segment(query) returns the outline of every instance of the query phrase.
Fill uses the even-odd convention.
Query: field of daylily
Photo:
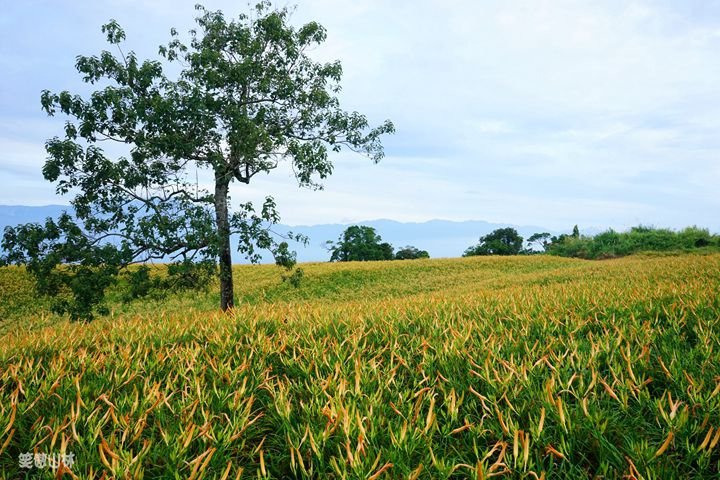
[[[547,478],[717,478],[720,474],[720,255],[638,256],[606,261],[587,261],[538,256],[303,265],[306,274],[299,289],[281,281],[275,266],[238,266],[235,271],[238,306],[230,315],[216,311],[217,289],[123,304],[115,298],[110,315],[87,324],[73,323],[47,313],[43,299],[34,299],[27,276],[18,267],[0,270],[0,478],[333,478],[338,479]],[[69,461],[71,467],[56,464],[59,457]]]

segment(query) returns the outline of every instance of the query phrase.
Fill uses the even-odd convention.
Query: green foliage
[[[62,314],[67,313],[72,320],[91,319],[96,313],[105,314],[107,310],[103,303],[105,290],[116,282],[116,277],[123,266],[128,262],[132,255],[127,243],[123,243],[119,246],[107,244],[98,244],[88,237],[69,214],[63,213],[57,221],[48,218],[43,225],[34,223],[6,228],[3,237],[2,246],[6,253],[3,258],[3,263],[23,264],[35,280],[35,287],[38,294],[52,298],[51,311]]]
[[[284,268],[287,270],[292,270],[297,263],[296,256],[295,252],[289,250],[289,246],[287,242],[283,242],[279,244],[274,256],[276,265]]]
[[[200,261],[194,261],[187,259],[181,262],[173,262],[165,265],[163,276],[158,269],[147,265],[131,266],[124,271],[122,276],[126,282],[121,291],[121,298],[125,301],[130,301],[141,298],[150,297],[156,299],[163,298],[172,293],[187,291],[207,291],[212,281],[217,275],[217,266],[214,261],[208,259]]]
[[[533,252],[537,251],[537,249],[541,249],[542,252],[546,251],[550,243],[551,238],[551,234],[546,232],[540,233],[535,233],[528,238],[527,241],[530,251]]]
[[[424,250],[420,250],[413,246],[407,246],[402,248],[397,251],[394,258],[397,260],[419,259],[424,258],[431,258],[428,252]]]
[[[489,255],[519,255],[522,251],[523,243],[523,239],[514,228],[507,227],[495,230],[488,235],[480,237],[479,244],[470,247],[463,253],[463,257]]]
[[[198,290],[207,289],[212,279],[216,277],[217,273],[217,265],[213,260],[209,259],[201,261],[194,261],[186,259],[181,262],[174,262],[167,265],[167,276],[163,281],[161,285],[161,289],[172,291]]]
[[[382,242],[382,238],[376,232],[374,228],[367,226],[360,226],[354,225],[347,228],[339,238],[336,243],[328,242],[331,253],[331,262],[337,261],[341,262],[350,261],[370,261],[389,260],[393,259],[393,248],[388,242]]]
[[[677,231],[641,226],[631,228],[628,232],[616,232],[611,229],[594,236],[587,236],[561,235],[553,238],[547,249],[548,253],[559,256],[595,259],[615,258],[641,252],[691,251],[702,248],[720,248],[720,236],[711,234],[708,230],[695,227],[690,227]]]
[[[159,277],[151,275],[151,268],[146,265],[141,265],[134,269],[129,269],[124,272],[124,276],[127,283],[127,287],[123,293],[122,297],[124,301],[129,301],[140,298],[146,297],[156,292],[160,292],[162,287],[162,283]]]
[[[287,282],[295,288],[299,288],[304,275],[303,269],[295,267],[297,263],[295,252],[289,250],[287,242],[282,242],[277,250],[275,254],[275,263],[286,270],[290,274],[282,274],[281,278],[283,282]]]
[[[281,276],[283,282],[287,282],[295,288],[299,288],[304,277],[304,270],[301,268],[295,268],[290,274]]]
[[[263,1],[234,21],[198,5],[197,28],[190,32],[189,42],[184,43],[173,28],[170,43],[160,48],[160,60],[140,60],[134,52],[122,48],[127,35],[115,20],[101,27],[117,54],[105,51],[96,56],[77,56],[76,67],[84,82],[99,86],[88,98],[73,93],[42,91],[41,103],[48,116],[63,115],[66,119],[63,135],[46,141],[48,157],[43,169],[44,178],[56,184],[58,194],[72,194],[75,224],[70,243],[57,249],[81,247],[77,254],[46,257],[43,248],[67,241],[62,235],[54,235],[52,228],[30,228],[32,236],[20,242],[12,231],[3,246],[13,252],[5,261],[37,265],[31,269],[42,292],[54,295],[60,284],[71,289],[79,310],[69,304],[62,307],[76,316],[89,316],[92,306],[101,304],[104,289],[126,264],[171,258],[184,266],[176,278],[178,284],[195,283],[202,268],[190,274],[185,259],[218,259],[221,305],[224,310],[233,306],[231,234],[240,238],[239,251],[254,263],[260,259],[260,250],[269,250],[278,257],[287,257],[271,227],[280,220],[274,200],[269,196],[259,210],[249,203],[233,207],[228,200],[231,182],[248,184],[256,175],[273,171],[282,162],[290,163],[300,186],[318,188],[334,167],[328,154],[346,148],[364,154],[377,163],[384,155],[380,137],[395,130],[390,121],[372,129],[363,114],[342,110],[338,98],[342,69],[339,62],[317,62],[306,53],[326,41],[326,30],[314,21],[296,28],[289,20],[291,10]],[[201,189],[195,180],[198,170],[214,176],[214,190]],[[132,295],[140,295],[150,287],[144,273],[136,273]],[[112,157],[103,147],[108,140],[122,146],[126,154]],[[82,282],[96,285],[94,292],[83,292]],[[60,275],[55,268],[63,262],[69,265]],[[167,64],[173,64],[174,77],[166,74]]]

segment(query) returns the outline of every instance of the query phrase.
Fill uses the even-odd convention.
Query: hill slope
[[[578,478],[608,477],[683,478],[717,476],[719,462],[720,358],[720,256],[630,257],[601,263],[543,257],[485,258],[354,264],[307,264],[305,283],[298,289],[279,282],[277,269],[270,266],[237,266],[239,306],[230,316],[213,311],[217,292],[114,306],[114,315],[84,326],[52,318],[18,300],[15,306],[27,309],[9,324],[0,344],[0,471],[7,478],[16,478],[20,470],[18,459],[23,452],[74,453],[73,473],[80,477],[235,478],[239,475],[267,478],[483,478],[502,472],[513,477]],[[20,269],[3,269],[1,301],[24,288]]]

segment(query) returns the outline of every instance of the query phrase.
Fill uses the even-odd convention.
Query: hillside
[[[494,473],[516,478],[620,478],[706,478],[718,475],[720,462],[720,327],[720,255],[640,256],[597,262],[539,256],[340,264],[305,264],[305,282],[297,289],[280,282],[276,266],[236,266],[238,307],[230,316],[215,312],[216,291],[127,304],[113,303],[112,315],[89,324],[70,323],[44,313],[42,303],[33,298],[21,269],[0,269],[0,300],[5,308],[0,349],[0,478],[18,478],[20,454],[26,452],[73,453],[72,475],[79,478],[124,477],[167,478],[423,478],[487,478]]]

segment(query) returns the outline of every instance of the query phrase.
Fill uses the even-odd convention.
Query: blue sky
[[[396,124],[397,133],[385,141],[387,157],[378,165],[351,153],[336,155],[336,170],[321,192],[297,189],[290,170],[281,169],[249,186],[236,186],[231,197],[236,202],[261,199],[265,194],[275,195],[285,224],[312,224],[388,218],[401,221],[473,219],[567,229],[573,225],[622,228],[638,224],[678,227],[694,224],[720,230],[720,1],[465,1],[299,0],[294,21],[317,20],[328,29],[328,43],[311,53],[320,60],[341,59],[345,72],[341,97],[345,108],[362,111],[376,124],[389,117]],[[183,33],[192,27],[195,0],[26,1],[4,4],[0,17],[0,204],[40,205],[70,201],[54,195],[54,187],[41,178],[45,139],[61,134],[63,120],[44,116],[39,101],[41,89],[87,91],[74,69],[75,55],[94,54],[106,48],[99,26],[113,17],[127,30],[127,47],[143,57],[154,56],[173,26]],[[234,17],[247,2],[207,1],[205,5]]]

